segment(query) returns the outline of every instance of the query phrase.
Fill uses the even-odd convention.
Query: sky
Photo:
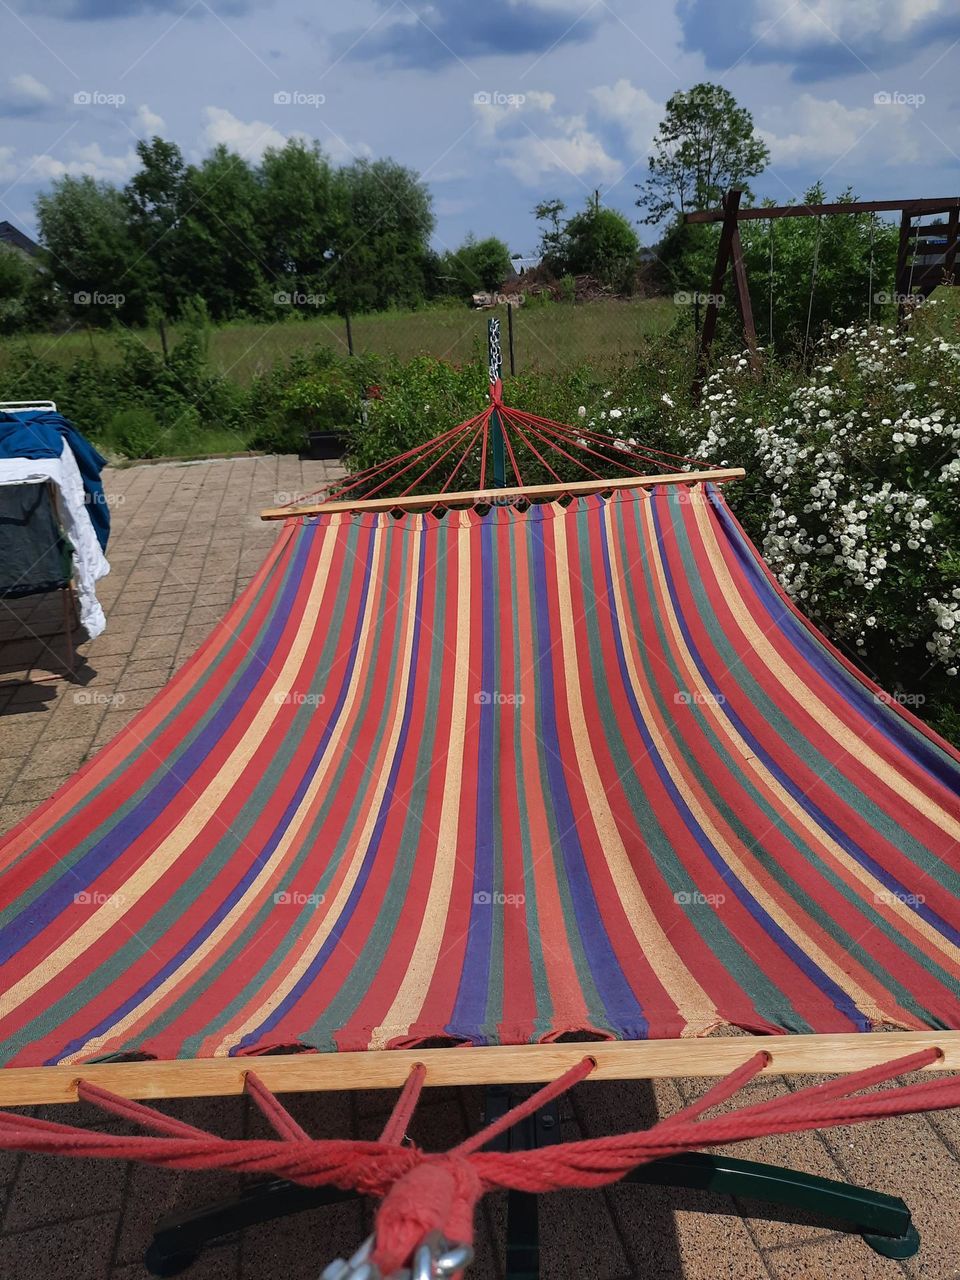
[[[253,160],[291,136],[315,138],[335,163],[387,155],[419,171],[433,192],[437,248],[454,247],[469,233],[501,236],[514,254],[533,254],[539,236],[532,209],[539,200],[560,197],[573,212],[599,189],[601,201],[638,220],[636,184],[644,180],[650,146],[668,96],[704,80],[722,83],[751,112],[772,153],[768,170],[753,184],[756,195],[786,203],[821,178],[831,199],[849,186],[864,200],[955,195],[960,187],[960,9],[957,0],[580,0],[215,0],[0,0],[4,55],[0,72],[0,217],[35,235],[34,198],[64,174],[86,174],[122,185],[136,168],[136,142],[156,134],[178,142],[188,160],[198,160],[219,142]],[[637,226],[644,243],[656,240],[656,228]]]

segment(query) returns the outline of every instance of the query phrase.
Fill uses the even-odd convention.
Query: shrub
[[[746,466],[749,477],[730,493],[735,507],[783,586],[835,641],[853,650],[862,664],[888,688],[905,687],[915,701],[928,699],[930,717],[945,724],[960,704],[957,676],[960,654],[960,345],[933,334],[926,307],[905,334],[882,328],[834,330],[819,343],[817,364],[808,377],[796,377],[771,363],[760,380],[750,377],[745,356],[734,357],[709,378],[702,408],[689,414],[685,428],[692,447],[719,463]]]

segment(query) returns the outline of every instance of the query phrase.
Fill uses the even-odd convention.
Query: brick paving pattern
[[[76,683],[38,679],[57,670],[62,651],[60,601],[49,597],[0,608],[0,830],[5,830],[47,796],[146,703],[194,651],[258,567],[277,530],[257,519],[259,508],[314,489],[334,473],[324,464],[286,456],[136,467],[106,473],[114,520],[110,576],[99,585],[109,625],[102,637],[81,647]],[[788,1224],[759,1204],[712,1195],[636,1185],[541,1198],[544,1280],[564,1278],[729,1277],[733,1280],[892,1280],[896,1277],[960,1280],[960,1117],[936,1113],[863,1127],[742,1143],[734,1153],[868,1186],[906,1198],[923,1241],[920,1253],[906,1264],[879,1258],[861,1240],[794,1214]],[[0,1276],[5,1280],[144,1280],[143,1254],[157,1219],[235,1194],[242,1180],[231,1175],[175,1173],[105,1162],[0,1154]],[[348,1203],[242,1231],[238,1238],[206,1254],[184,1274],[190,1280],[315,1280],[331,1257],[352,1252],[370,1229],[369,1209]],[[564,1137],[591,1136],[643,1126],[691,1101],[706,1081],[580,1085],[562,1104]],[[384,1092],[284,1097],[303,1125],[316,1136],[374,1137],[393,1100]],[[447,1148],[480,1125],[482,1090],[428,1090],[411,1126],[411,1137],[429,1149]],[[226,1134],[257,1136],[264,1122],[243,1098],[166,1103],[170,1114]],[[483,1203],[478,1233],[477,1279],[503,1276],[504,1196],[491,1196]],[[120,1124],[80,1106],[34,1109],[34,1114],[104,1128]],[[748,1086],[753,1101],[793,1086],[776,1077]]]

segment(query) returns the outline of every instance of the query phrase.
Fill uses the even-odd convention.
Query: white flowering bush
[[[937,336],[929,319],[934,303],[904,333],[885,328],[850,328],[833,331],[819,343],[815,368],[804,378],[771,361],[756,379],[742,355],[735,356],[708,378],[701,405],[684,416],[691,452],[720,464],[745,466],[749,477],[729,491],[730,500],[785,589],[834,641],[854,650],[885,686],[908,690],[919,707],[927,696],[938,704],[929,709],[941,727],[954,729],[960,669],[960,343]]]

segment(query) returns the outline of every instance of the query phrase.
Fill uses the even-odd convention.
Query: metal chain
[[[471,1245],[450,1243],[439,1231],[430,1233],[415,1250],[410,1265],[385,1277],[371,1259],[374,1246],[374,1235],[369,1236],[349,1259],[335,1259],[321,1273],[320,1280],[446,1280],[473,1262],[474,1253]]]
[[[502,373],[502,357],[500,320],[496,317],[492,317],[489,322],[488,329],[489,377],[489,382],[491,386],[501,379]]]

